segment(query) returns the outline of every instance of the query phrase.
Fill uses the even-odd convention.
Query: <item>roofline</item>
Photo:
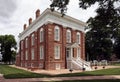
[[[57,12],[58,11],[54,11],[52,12],[48,7],[37,19],[33,20],[33,21],[24,31],[20,33],[18,37],[22,36],[23,34],[31,28],[41,19],[47,14],[49,13],[50,14],[55,15],[61,17],[62,16],[61,13]],[[83,26],[84,28],[87,24],[79,20],[67,15],[66,15],[62,18],[65,19],[66,19],[70,21],[74,22]]]

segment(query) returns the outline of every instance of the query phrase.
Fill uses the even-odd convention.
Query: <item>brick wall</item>
[[[80,45],[81,51],[81,58],[85,59],[85,49],[84,45],[85,47],[84,37],[84,33],[80,31],[69,28],[64,27],[60,25],[54,23],[51,23],[44,25],[38,28],[38,30],[32,33],[24,39],[21,41],[20,40],[20,53],[18,58],[17,56],[17,61],[16,59],[17,65],[31,69],[34,68],[36,68],[50,70],[56,69],[56,65],[58,64],[62,67],[59,68],[63,69],[67,68],[66,57],[66,30],[69,29],[71,30],[72,35],[71,39],[72,37],[72,43],[75,42],[76,42],[76,33],[79,32],[81,33],[81,41]],[[60,41],[55,41],[54,38],[54,29],[56,25],[60,27]],[[60,47],[60,59],[55,59],[54,56],[54,47],[55,45],[59,45]],[[40,47],[41,45],[44,46],[44,59],[40,59],[40,55],[38,54],[40,54],[39,50],[40,52]],[[40,29],[43,28],[44,28],[44,41],[42,42],[40,42],[40,38],[39,33],[40,35]],[[35,56],[34,60],[31,60],[31,52],[32,48],[34,48],[34,52]],[[31,38],[32,34],[34,34],[35,42],[33,46],[31,44]],[[78,49],[74,48],[73,53],[74,57],[77,57],[77,50]],[[28,46],[29,47],[25,48],[25,39],[28,38]],[[25,53],[26,49],[28,52],[28,60],[25,59]],[[21,54],[22,54],[21,52],[23,52],[24,56],[23,54],[23,60],[21,60]],[[22,41],[23,41],[23,49],[21,49],[21,45]],[[20,64],[21,62],[21,66]]]

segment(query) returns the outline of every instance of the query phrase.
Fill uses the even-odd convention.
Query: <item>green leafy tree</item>
[[[114,52],[119,60],[120,58],[120,28],[119,30],[119,34],[114,44]]]
[[[13,56],[12,55],[13,53],[12,48],[16,49],[16,44],[17,44],[13,35],[1,35],[0,37],[1,49],[3,60],[3,62],[7,63],[8,61],[10,63],[12,60]]]

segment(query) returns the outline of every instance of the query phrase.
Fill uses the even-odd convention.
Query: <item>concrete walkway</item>
[[[101,79],[120,79],[120,75],[112,75],[110,76],[86,76],[72,77],[60,77],[46,78],[32,78],[18,79],[1,79],[0,82],[35,82],[48,81],[57,81],[70,80],[94,80],[92,79],[96,80],[94,79],[98,80],[97,79],[103,80]]]

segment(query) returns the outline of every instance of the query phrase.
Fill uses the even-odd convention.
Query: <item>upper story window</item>
[[[23,48],[23,41],[21,41],[21,51]]]
[[[54,47],[54,53],[55,59],[60,59],[60,45],[59,47],[58,45]]]
[[[60,41],[60,28],[57,26],[55,26],[54,33],[54,40],[56,41]]]
[[[44,40],[44,31],[42,27],[40,30],[40,42],[43,42]]]
[[[71,30],[69,28],[66,33],[66,41],[67,43],[71,43]]]
[[[79,32],[77,32],[76,37],[76,41],[79,45],[80,43],[81,37]]]
[[[31,44],[34,45],[34,34],[32,34],[31,39]]]
[[[25,41],[25,47],[28,48],[28,38],[26,38]]]
[[[44,59],[44,47],[42,46],[40,46],[40,59]]]

